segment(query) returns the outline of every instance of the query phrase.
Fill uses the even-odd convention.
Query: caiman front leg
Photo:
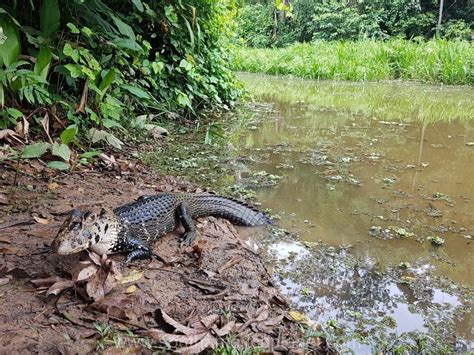
[[[152,259],[153,255],[154,255],[151,250],[149,246],[148,246],[143,242],[139,239],[131,237],[126,237],[126,245],[127,243],[126,250],[129,252],[125,261],[127,263],[140,259]]]
[[[187,205],[184,203],[180,203],[177,207],[176,212],[176,216],[178,220],[184,227],[185,231],[181,237],[181,246],[188,246],[192,244],[197,234],[195,224],[190,214],[189,213]]]
[[[161,256],[157,254],[152,252],[151,248],[144,243],[144,242],[137,238],[131,237],[127,237],[127,251],[129,251],[125,263],[129,263],[135,260],[142,259],[151,259],[154,257],[163,263],[168,265],[168,262],[164,260]]]

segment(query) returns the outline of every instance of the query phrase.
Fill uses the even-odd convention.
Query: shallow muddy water
[[[286,261],[291,253],[293,261],[282,266],[283,276],[280,284],[314,320],[345,319],[354,326],[357,322],[346,315],[360,312],[364,316],[379,312],[377,317],[390,316],[397,322],[391,329],[398,334],[413,331],[426,331],[433,308],[440,310],[439,318],[445,316],[456,322],[456,336],[472,346],[474,322],[467,313],[456,318],[454,314],[458,306],[470,303],[454,292],[463,285],[474,287],[473,237],[474,233],[474,89],[467,87],[449,87],[394,83],[360,83],[322,82],[242,74],[240,78],[255,100],[249,106],[253,122],[250,130],[240,134],[233,142],[239,154],[253,158],[237,175],[245,180],[247,174],[261,170],[282,177],[275,187],[257,189],[258,199],[265,208],[270,208],[281,217],[279,225],[298,234],[302,243],[276,243],[270,246],[270,253],[277,259]],[[344,245],[363,265],[349,271],[316,269],[321,266],[331,268],[331,264],[321,264],[322,256],[310,266],[304,242],[323,244],[339,248]],[[390,269],[399,269],[400,264],[405,271],[396,275],[404,280],[378,281],[364,276]],[[426,294],[432,277],[448,278],[455,282],[443,288],[433,284],[427,298]],[[424,284],[425,293],[415,294],[405,287],[412,282]],[[441,237],[445,244],[436,247],[431,237]],[[365,291],[373,292],[372,297],[356,295]],[[304,277],[296,276],[302,269]]]

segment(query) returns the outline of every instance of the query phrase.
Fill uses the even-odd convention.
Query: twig
[[[85,113],[85,107],[87,103],[88,91],[88,82],[86,81],[84,85],[83,91],[81,97],[78,107],[75,112],[75,114],[80,113],[78,112]]]
[[[220,274],[227,269],[239,263],[243,258],[240,256],[234,256],[216,271]]]
[[[140,325],[133,322],[130,322],[117,317],[106,314],[105,314],[109,319],[122,323],[126,325],[132,326],[142,330],[150,330],[150,328],[144,327]],[[88,311],[95,314],[104,314],[104,313],[89,309],[86,310]]]
[[[31,219],[17,221],[8,223],[1,225],[0,226],[0,230],[9,228],[20,225],[26,225],[33,224],[34,222],[34,220],[30,218]]]
[[[60,126],[64,129],[66,128],[66,126],[60,119],[52,110],[51,113],[51,114],[53,118],[57,121]]]
[[[196,296],[195,299],[198,300],[204,300],[215,299],[219,298],[228,294],[230,290],[227,287],[226,289],[216,294],[205,295],[201,296]]]

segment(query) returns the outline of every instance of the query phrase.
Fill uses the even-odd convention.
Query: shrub
[[[39,119],[46,114],[60,125],[51,125],[51,129],[76,125],[79,129],[78,134],[85,134],[92,127],[109,129],[123,127],[131,117],[143,113],[191,115],[206,107],[222,108],[232,105],[239,93],[228,65],[226,49],[229,17],[227,5],[220,1],[192,0],[149,1],[133,0],[129,2],[93,0],[40,0],[22,1],[8,0],[0,6],[0,104],[3,109],[0,119],[0,129],[14,125],[24,115],[32,115],[31,123],[39,124]],[[104,139],[110,144],[114,139]]]

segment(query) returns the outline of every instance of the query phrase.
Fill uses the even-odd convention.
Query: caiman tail
[[[216,195],[199,195],[195,194],[193,198],[186,201],[189,206],[189,211],[193,218],[208,216],[220,217],[228,220],[235,224],[243,226],[256,226],[268,224],[272,224],[269,217],[263,213],[239,202],[228,198]]]

